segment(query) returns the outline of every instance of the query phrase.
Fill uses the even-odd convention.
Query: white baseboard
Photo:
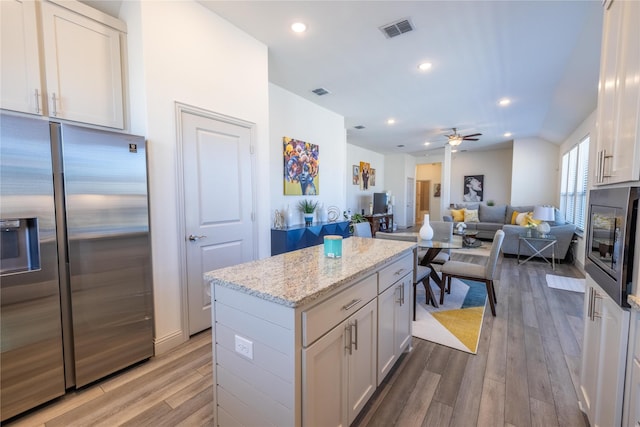
[[[154,338],[154,353],[156,356],[165,353],[183,343],[189,338],[185,339],[185,335],[181,329],[163,337],[158,337]]]

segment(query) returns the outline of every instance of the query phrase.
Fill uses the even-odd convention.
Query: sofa
[[[502,253],[510,255],[518,255],[519,237],[527,232],[529,228],[524,224],[532,224],[536,222],[530,218],[535,206],[513,206],[504,204],[489,206],[484,203],[460,203],[451,205],[451,210],[442,216],[444,221],[453,221],[455,226],[460,222],[465,222],[467,231],[477,231],[477,239],[492,240],[497,230],[502,229],[505,234],[502,246]],[[551,230],[549,234],[557,238],[555,253],[556,260],[564,260],[571,246],[575,231],[575,224],[567,223],[562,217],[558,209],[554,209],[555,213],[555,220],[549,223]],[[522,244],[520,248],[520,255],[529,256],[535,253],[527,244]],[[531,243],[538,249],[547,244],[541,241],[535,241]],[[550,257],[552,252],[550,247],[541,252],[546,257]]]

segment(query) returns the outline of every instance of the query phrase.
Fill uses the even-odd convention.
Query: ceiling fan
[[[457,129],[452,127],[453,134],[449,135],[445,135],[448,137],[448,143],[452,146],[456,146],[460,145],[464,141],[478,141],[477,137],[482,135],[481,133],[477,133],[463,136],[457,133]]]

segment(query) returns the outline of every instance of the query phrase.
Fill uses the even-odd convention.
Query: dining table
[[[399,232],[382,232],[376,234],[376,238],[396,240],[411,241],[417,243],[418,248],[427,249],[425,253],[417,262],[419,265],[429,267],[430,271],[429,276],[436,284],[440,289],[444,293],[444,285],[441,278],[433,267],[433,261],[440,252],[445,249],[458,249],[463,248],[463,237],[459,235],[455,235],[445,238],[433,238],[429,240],[422,239],[417,231],[401,231]],[[426,286],[427,304],[431,303],[434,307],[438,308],[438,303],[430,286]]]

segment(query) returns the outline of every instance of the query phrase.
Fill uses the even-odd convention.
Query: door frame
[[[178,240],[177,244],[179,259],[179,287],[181,298],[181,333],[183,342],[190,338],[189,327],[189,317],[187,265],[187,242],[185,233],[186,227],[185,198],[184,190],[183,143],[182,133],[183,129],[182,120],[182,114],[187,113],[235,125],[249,129],[251,141],[250,146],[250,154],[251,170],[256,171],[254,142],[256,133],[256,127],[255,123],[218,113],[198,107],[175,101],[176,139],[176,199],[179,203],[177,214]],[[258,258],[259,238],[256,212],[257,200],[256,173],[251,173],[252,222],[253,246],[252,256],[254,260]],[[213,311],[213,300],[212,302],[212,313]]]

